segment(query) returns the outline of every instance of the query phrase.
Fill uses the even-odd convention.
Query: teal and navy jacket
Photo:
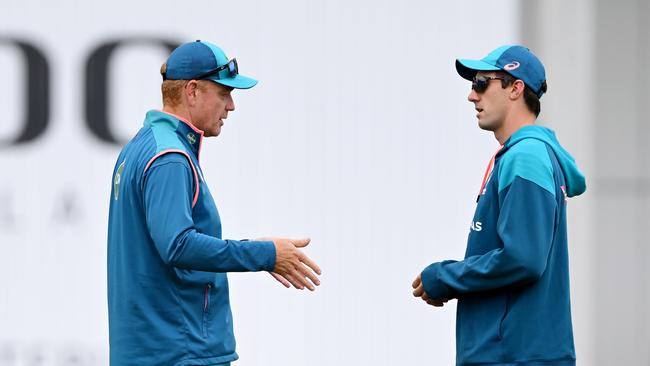
[[[237,360],[226,272],[273,270],[275,263],[275,249],[272,242],[223,240],[219,214],[204,178],[198,161],[204,133],[179,117],[158,111],[149,111],[140,131],[121,151],[114,169],[110,206],[108,232],[108,293],[110,360],[112,366],[135,365],[211,365]]]
[[[566,219],[566,198],[581,194],[586,190],[585,180],[569,153],[560,146],[552,130],[539,126],[533,125],[521,128],[509,138],[495,157],[492,173],[480,193],[474,217],[471,225],[465,257],[462,261],[449,260],[431,264],[421,274],[423,286],[427,295],[433,299],[458,298],[456,331],[457,365],[575,366],[575,356],[570,308],[569,271]]]

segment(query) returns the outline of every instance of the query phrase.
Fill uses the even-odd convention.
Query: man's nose
[[[228,101],[226,105],[226,109],[229,111],[234,111],[235,109],[235,104],[233,99],[232,96],[229,96]]]
[[[478,94],[475,90],[472,89],[469,94],[467,98],[469,102],[476,102],[480,100],[480,98]]]

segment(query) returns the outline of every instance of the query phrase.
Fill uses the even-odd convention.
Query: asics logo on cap
[[[513,63],[506,64],[503,68],[504,70],[509,71],[517,69],[520,65],[520,63],[516,61],[511,62]]]

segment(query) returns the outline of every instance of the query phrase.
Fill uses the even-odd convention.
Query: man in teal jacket
[[[488,165],[477,199],[477,206],[470,228],[465,258],[460,261],[448,260],[431,264],[413,281],[414,295],[434,306],[442,306],[450,299],[458,298],[456,331],[457,365],[575,366],[575,356],[570,308],[569,273],[566,221],[566,198],[582,194],[586,189],[585,180],[569,153],[560,146],[552,130],[534,124],[540,110],[539,99],[547,90],[544,66],[527,48],[520,46],[501,46],[480,60],[456,60],[456,68],[461,77],[472,81],[472,90],[467,99],[474,104],[480,128],[491,131],[502,146]]]
[[[236,60],[227,58],[223,51],[212,43],[196,41],[182,45],[173,51],[162,69],[163,111],[148,111],[142,128],[120,153],[114,168],[108,227],[108,294],[110,361],[111,366],[142,365],[226,365],[237,359],[226,272],[241,271],[269,271],[288,288],[290,283],[300,289],[313,289],[319,282],[320,268],[297,248],[307,246],[309,239],[297,240],[270,238],[251,241],[223,240],[220,217],[203,175],[199,161],[203,138],[219,135],[225,118],[235,108],[231,93],[234,88],[245,89],[253,87],[258,81],[239,74]]]

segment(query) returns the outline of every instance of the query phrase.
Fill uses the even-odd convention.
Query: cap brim
[[[478,71],[496,71],[501,69],[497,67],[480,60],[456,59],[456,69],[460,76],[466,79],[471,81],[474,77]]]
[[[256,85],[258,81],[252,78],[248,77],[238,74],[233,78],[229,78],[214,80],[216,79],[209,79],[217,83],[237,89],[247,89],[251,88]]]

